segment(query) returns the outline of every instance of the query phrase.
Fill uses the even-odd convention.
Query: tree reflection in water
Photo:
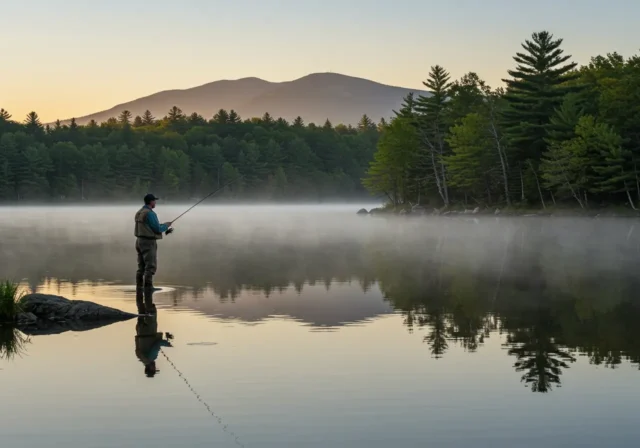
[[[285,233],[282,222],[266,223],[259,233],[249,226],[244,234],[228,221],[212,222],[213,234],[201,223],[190,230],[189,238],[174,244],[167,239],[163,250],[171,254],[171,269],[161,270],[163,283],[187,286],[174,291],[171,303],[177,307],[185,297],[200,297],[205,289],[212,289],[220,300],[232,303],[242,291],[260,291],[268,297],[290,286],[303,295],[306,285],[323,284],[329,290],[333,282],[353,282],[366,292],[377,284],[388,303],[403,316],[408,330],[424,329],[424,341],[433,357],[443,359],[454,344],[469,352],[479,351],[490,336],[504,338],[505,353],[514,358],[514,368],[533,392],[548,392],[561,384],[562,374],[579,355],[586,355],[592,364],[614,368],[626,361],[640,365],[640,302],[635,296],[640,287],[636,274],[640,265],[640,232],[629,232],[634,223],[625,220],[499,219],[483,217],[476,222],[450,219],[387,220],[372,218],[346,223],[356,229],[335,233],[319,231],[322,220],[314,227],[305,220]],[[131,277],[131,238],[127,235],[109,235],[108,243],[92,237],[80,243],[71,229],[44,244],[47,228],[19,226],[5,233],[13,237],[0,241],[0,253],[13,262],[0,266],[0,277],[28,279],[32,289],[52,279],[66,278],[72,283],[83,281],[119,281]]]

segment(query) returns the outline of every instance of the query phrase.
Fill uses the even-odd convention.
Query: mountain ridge
[[[209,120],[219,109],[235,110],[243,119],[262,116],[266,111],[276,118],[281,117],[291,121],[300,115],[306,123],[322,124],[327,118],[334,124],[356,124],[364,113],[376,121],[382,118],[389,119],[408,93],[429,94],[425,91],[383,84],[372,80],[330,72],[309,74],[291,81],[273,82],[256,77],[217,80],[190,88],[164,90],[116,105],[108,109],[75,118],[78,124],[86,124],[92,119],[100,123],[117,116],[124,110],[129,110],[133,116],[142,115],[147,109],[158,118],[164,117],[171,107],[177,106],[187,115],[196,112]],[[64,120],[63,124],[71,122],[69,118]]]

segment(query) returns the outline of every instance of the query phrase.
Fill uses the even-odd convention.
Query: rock
[[[495,212],[494,210],[494,215],[499,215],[501,214],[501,210],[498,208],[496,208]]]
[[[399,212],[400,215],[405,215],[409,213],[407,210],[408,209],[401,209]]]
[[[370,213],[365,209],[364,208],[360,209],[357,213],[359,215],[366,215]]]
[[[25,312],[18,314],[16,317],[16,323],[19,325],[31,325],[35,324],[38,320],[37,316],[34,314],[30,312]]]
[[[472,214],[478,214],[480,210],[480,207],[476,207],[472,212]]]
[[[112,308],[85,301],[69,300],[63,297],[53,295],[37,294],[29,294],[24,297],[22,301],[22,305],[24,313],[30,313],[41,319],[46,319],[53,322],[72,321],[92,321],[96,322],[105,321],[113,322],[130,319],[137,316],[134,314],[128,313]]]
[[[422,206],[418,205],[414,206],[413,205],[411,212],[418,215],[425,215],[426,213],[426,208]]]

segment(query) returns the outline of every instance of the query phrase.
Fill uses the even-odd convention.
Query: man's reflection
[[[145,367],[144,372],[147,377],[152,378],[159,372],[156,366],[156,360],[162,347],[172,347],[170,340],[174,337],[167,332],[165,337],[158,329],[157,315],[148,315],[150,316],[138,317],[136,328],[135,346],[138,359],[142,362]]]

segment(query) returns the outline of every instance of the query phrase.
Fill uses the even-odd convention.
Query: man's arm
[[[147,214],[147,222],[152,230],[157,234],[159,234],[163,233],[167,231],[168,227],[166,224],[160,224],[156,214],[152,211]]]

